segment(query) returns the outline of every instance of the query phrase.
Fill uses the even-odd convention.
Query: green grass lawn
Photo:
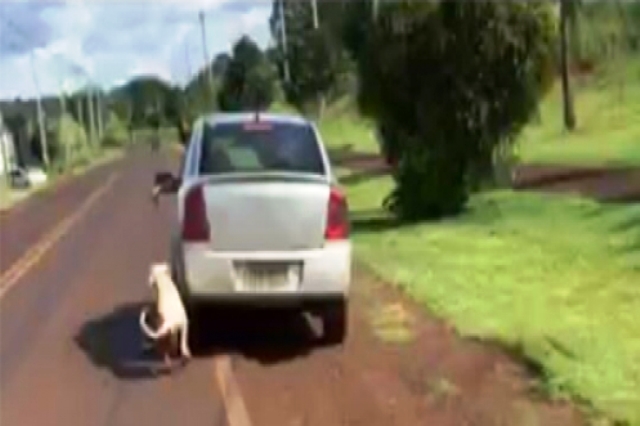
[[[330,150],[349,150],[355,152],[369,152],[378,153],[379,149],[374,134],[374,127],[372,121],[363,119],[357,115],[355,107],[350,99],[344,98],[333,105],[326,111],[324,118],[317,123],[325,143]]]
[[[596,78],[587,85],[580,87],[579,82],[574,82],[575,90],[575,104],[578,126],[575,132],[569,134],[563,130],[560,88],[556,87],[547,97],[541,107],[541,124],[533,123],[527,127],[518,142],[519,154],[523,162],[534,162],[599,165],[603,164],[640,165],[640,61],[636,60],[623,66],[626,74],[621,76],[611,72],[604,77]]]
[[[348,188],[352,210],[357,255],[383,277],[396,284],[439,316],[450,319],[462,334],[498,340],[518,349],[544,369],[544,386],[552,392],[568,392],[587,401],[606,414],[640,424],[640,205],[606,206],[578,198],[509,192],[494,192],[475,197],[467,213],[456,219],[398,228],[373,225],[357,213],[376,210],[391,184],[388,178],[375,178]]]

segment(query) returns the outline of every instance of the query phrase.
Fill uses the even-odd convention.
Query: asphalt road
[[[548,403],[530,394],[528,371],[495,348],[458,338],[449,327],[428,317],[359,269],[356,273],[350,335],[344,347],[322,347],[317,344],[313,322],[299,315],[238,312],[216,312],[209,315],[206,341],[189,365],[165,375],[154,373],[153,366],[160,362],[143,353],[137,319],[142,303],[148,300],[147,273],[150,262],[166,260],[173,200],[165,198],[157,208],[150,202],[150,188],[155,170],[175,167],[174,161],[160,154],[140,151],[67,182],[51,192],[35,196],[0,216],[0,425],[5,426],[143,425],[272,426],[295,425],[486,425],[511,424],[572,425],[581,423],[581,415],[567,404]],[[405,306],[414,340],[401,346],[385,344],[373,334],[370,320],[371,312],[385,305]]]
[[[0,302],[0,346],[1,424],[5,426],[48,425],[175,425],[186,420],[187,424],[225,425],[226,420],[211,361],[196,359],[191,367],[167,377],[153,378],[141,352],[139,331],[136,326],[140,303],[147,299],[146,275],[151,261],[164,259],[167,245],[167,215],[154,210],[147,196],[156,159],[136,157],[91,172],[88,176],[61,188],[53,198],[33,199],[33,205],[18,205],[18,210],[2,218],[2,298]],[[51,229],[77,211],[72,224],[62,223],[64,233],[35,261],[18,263],[24,270],[13,268],[14,279],[8,267],[32,248],[47,245]]]

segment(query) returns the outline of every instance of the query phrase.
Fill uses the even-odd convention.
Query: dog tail
[[[150,329],[146,322],[148,310],[148,308],[144,308],[141,312],[139,319],[140,326],[145,335],[149,338],[155,340],[159,339],[161,336],[165,335],[167,331],[164,323],[159,327],[157,331]]]

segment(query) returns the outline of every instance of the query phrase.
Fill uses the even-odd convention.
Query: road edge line
[[[248,412],[238,384],[233,373],[230,356],[226,355],[219,355],[214,358],[214,366],[217,383],[221,393],[226,414],[227,420],[229,426],[252,426]]]

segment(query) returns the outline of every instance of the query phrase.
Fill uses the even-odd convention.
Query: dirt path
[[[530,374],[519,364],[495,347],[459,338],[451,328],[431,317],[388,285],[376,279],[361,266],[357,267],[350,322],[352,332],[343,348],[310,348],[311,327],[299,325],[293,334],[299,340],[284,341],[282,352],[273,352],[273,343],[284,330],[278,327],[254,330],[272,348],[265,354],[248,349],[242,350],[236,358],[235,367],[250,412],[260,425],[369,425],[376,426],[403,425],[525,425],[566,426],[583,424],[581,415],[569,405],[545,402],[534,396]],[[253,341],[247,348],[255,347],[255,338],[248,338]]]
[[[515,171],[514,189],[523,190],[531,190],[547,192],[561,192],[578,194],[604,202],[640,202],[640,167],[613,168],[535,164],[519,165]],[[347,177],[346,181],[354,181],[371,176],[388,174],[390,169],[377,154],[356,153],[350,153],[336,153],[335,158],[336,164],[353,170],[353,175]]]
[[[186,368],[165,376],[152,375],[153,360],[142,354],[137,314],[148,293],[144,278],[149,263],[166,255],[168,231],[172,216],[172,200],[163,200],[156,210],[147,195],[153,171],[167,164],[164,160],[147,152],[137,153],[73,185],[65,186],[48,200],[31,204],[36,207],[55,203],[56,219],[29,209],[4,217],[2,224],[14,228],[12,257],[21,258],[28,249],[42,239],[51,225],[77,209],[84,198],[105,182],[104,175],[118,174],[114,184],[50,251],[43,255],[0,300],[0,385],[1,425],[175,425],[182,422],[192,425],[225,425],[238,400],[244,402],[252,426],[417,425],[579,425],[583,419],[573,407],[541,401],[531,390],[531,377],[524,367],[493,346],[459,338],[449,327],[433,318],[361,267],[357,266],[350,315],[351,332],[344,347],[322,347],[317,341],[314,321],[298,314],[231,311],[210,312],[205,345]],[[234,377],[239,391],[234,400],[224,396],[217,376],[221,357],[231,362],[229,375]],[[32,219],[23,224],[22,215]]]
[[[565,166],[558,166],[530,164],[521,166],[517,169],[514,187],[520,189],[540,190],[554,192],[566,192],[575,193],[605,202],[640,202],[640,167],[632,168],[614,168]]]

